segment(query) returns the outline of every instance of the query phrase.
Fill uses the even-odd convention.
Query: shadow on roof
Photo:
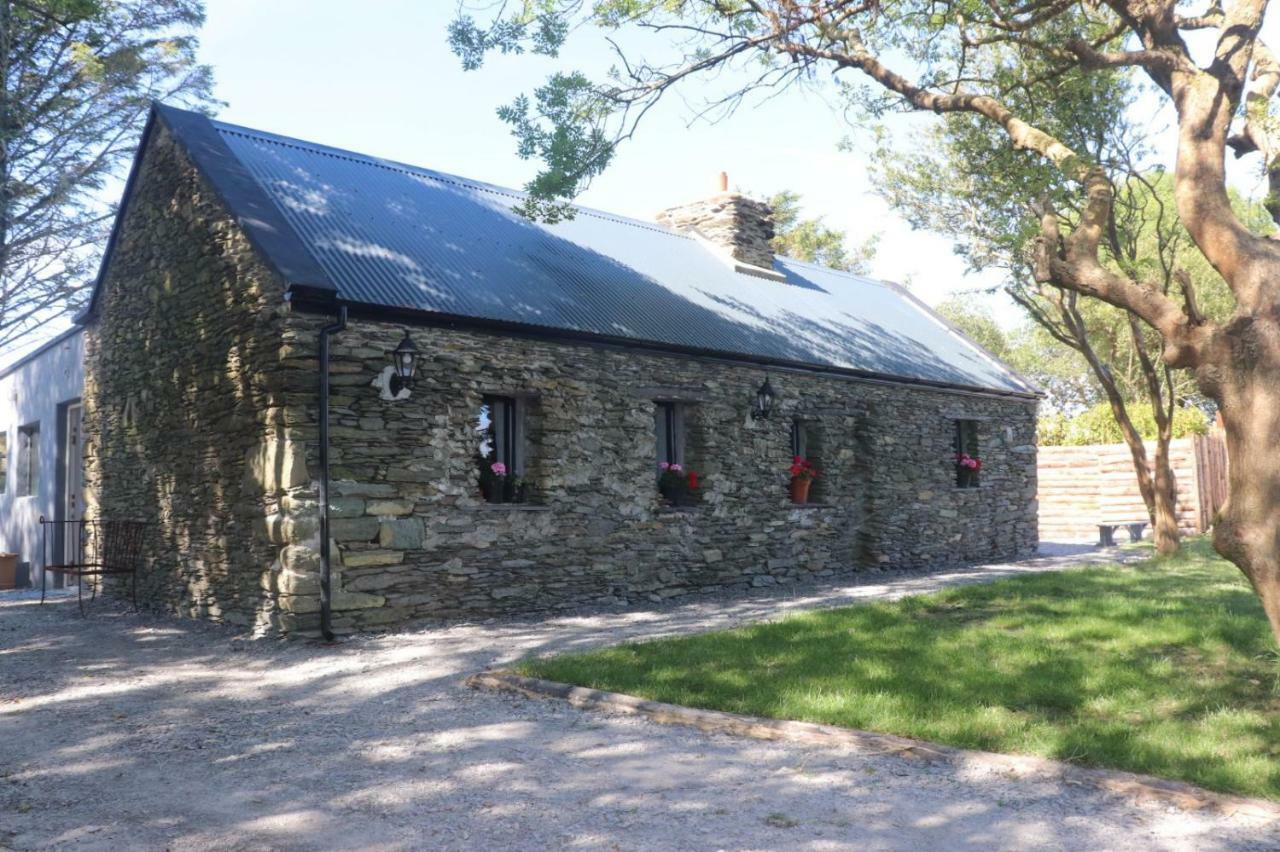
[[[491,320],[762,359],[794,362],[951,384],[1023,392],[1031,390],[890,287],[849,274],[779,261],[786,283],[740,274],[698,242],[658,227],[584,210],[573,220],[551,226],[526,221],[511,210],[520,195],[433,173],[215,125],[232,151],[276,204],[338,289],[340,297],[351,302]]]

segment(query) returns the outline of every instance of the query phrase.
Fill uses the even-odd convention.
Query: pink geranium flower
[[[504,476],[507,474],[507,466],[501,462],[494,462],[491,466],[491,470],[495,475]]]

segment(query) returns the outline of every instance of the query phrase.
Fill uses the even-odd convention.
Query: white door
[[[82,406],[78,403],[66,406],[65,441],[62,455],[64,462],[64,503],[62,507],[62,520],[77,521],[82,519],[84,512],[83,485],[82,414]],[[80,556],[75,550],[78,531],[73,525],[64,526],[65,534],[63,538],[64,562],[71,562]]]

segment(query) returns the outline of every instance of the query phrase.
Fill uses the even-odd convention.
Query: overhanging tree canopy
[[[531,186],[530,212],[552,216],[609,163],[614,147],[664,94],[708,72],[736,66],[749,78],[725,100],[829,73],[857,88],[867,109],[898,108],[975,116],[999,129],[1012,149],[1035,155],[1066,178],[1079,212],[1067,228],[1049,199],[1041,207],[1029,265],[1036,280],[1101,299],[1133,313],[1161,335],[1165,365],[1193,369],[1201,390],[1220,405],[1232,460],[1230,498],[1215,526],[1215,547],[1241,568],[1258,593],[1280,642],[1280,244],[1254,233],[1232,208],[1226,181],[1225,151],[1259,155],[1272,187],[1271,214],[1280,214],[1280,134],[1271,118],[1271,101],[1280,85],[1280,63],[1258,36],[1268,0],[1247,0],[1192,9],[1169,0],[581,0],[529,0],[502,6],[497,19],[478,21],[464,9],[450,29],[451,45],[469,67],[477,67],[488,50],[554,52],[583,19],[605,28],[640,27],[661,36],[678,55],[671,61],[650,62],[621,53],[613,79],[596,85],[580,74],[557,74],[529,100],[521,98],[503,111],[518,137],[520,155],[539,158],[545,166]],[[1044,83],[1072,74],[1104,81],[1120,74],[1142,74],[1175,108],[1177,152],[1172,171],[1176,214],[1195,246],[1230,288],[1235,310],[1225,320],[1213,321],[1202,313],[1187,275],[1171,290],[1143,275],[1141,264],[1122,269],[1104,262],[1101,253],[1116,197],[1104,166],[1038,124],[1035,109],[1017,104],[1021,76],[998,73],[1011,62],[1043,68]]]

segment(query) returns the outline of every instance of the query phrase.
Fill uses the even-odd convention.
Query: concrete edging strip
[[[1141,801],[1156,801],[1189,810],[1206,810],[1268,822],[1280,821],[1280,803],[1217,793],[1186,783],[1115,770],[1082,767],[1045,758],[968,750],[892,735],[875,733],[820,724],[762,718],[726,712],[692,708],[557,682],[525,677],[506,670],[490,670],[470,676],[465,682],[472,688],[509,693],[531,698],[560,700],[581,709],[601,709],[643,716],[657,723],[692,727],[702,731],[817,746],[844,747],[862,754],[891,755],[910,760],[980,767],[1018,777],[1054,778],[1069,784],[1082,785]]]

